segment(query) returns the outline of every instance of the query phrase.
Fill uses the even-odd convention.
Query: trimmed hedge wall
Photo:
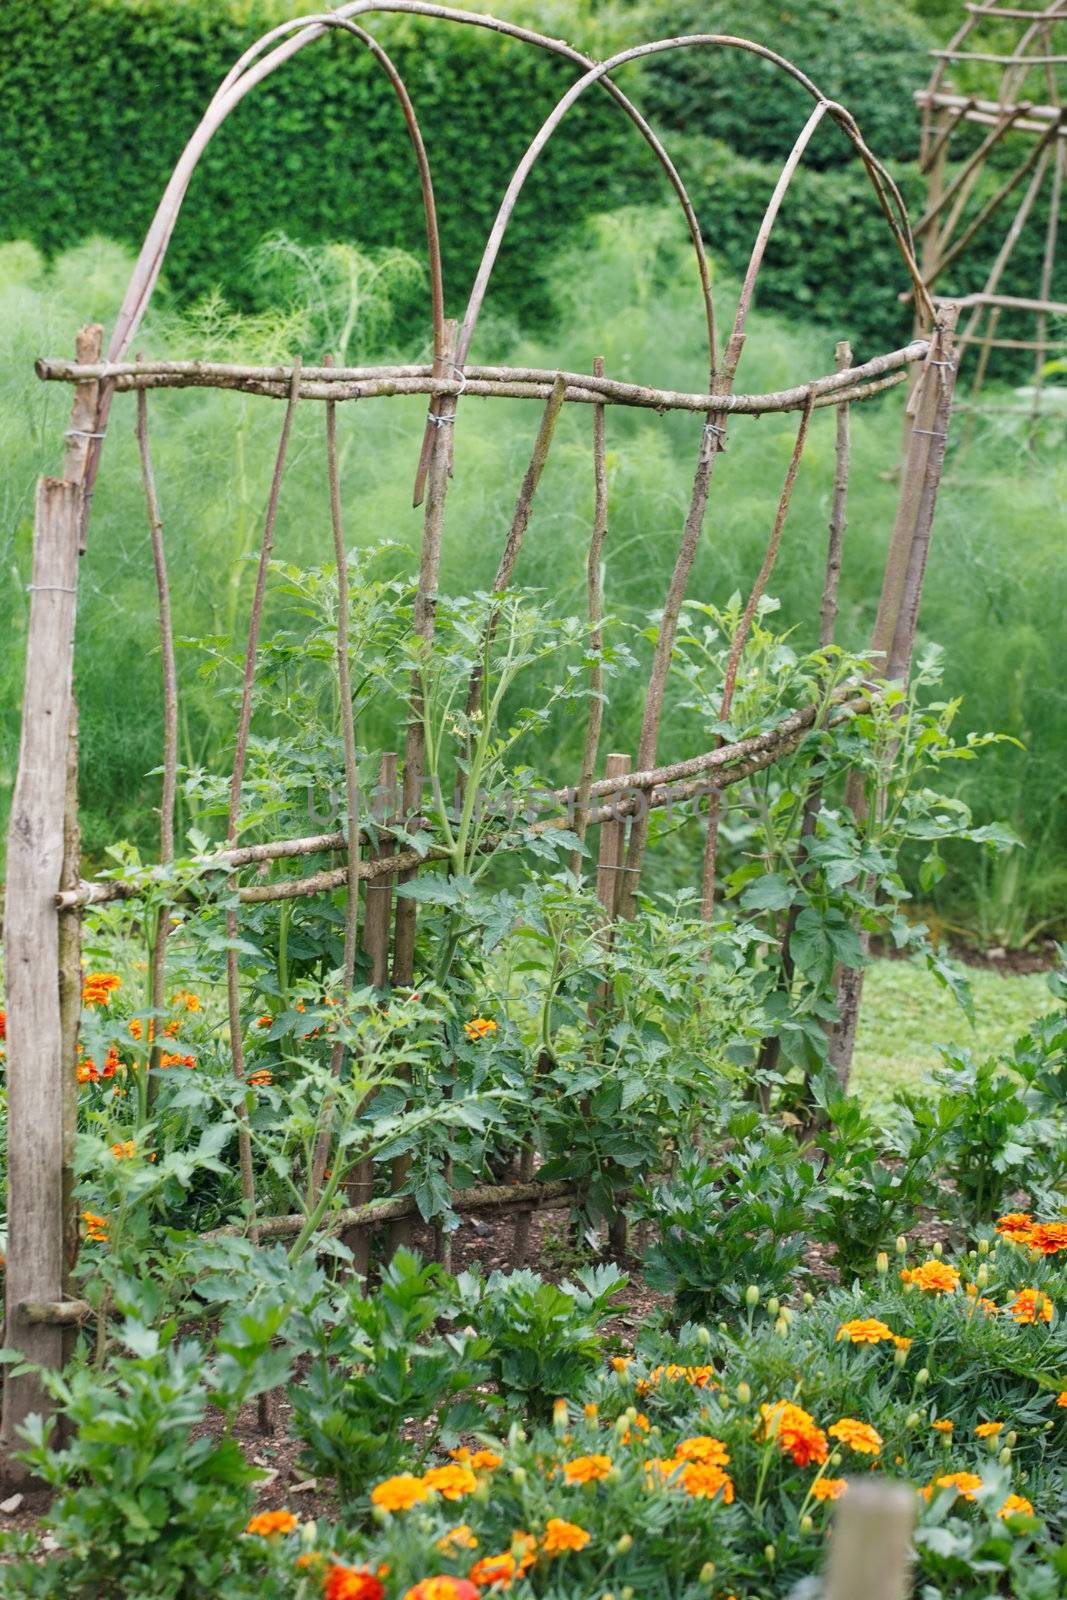
[[[170,168],[220,79],[251,40],[274,22],[307,9],[302,0],[0,0],[0,237],[26,237],[51,254],[94,232],[139,245]],[[265,234],[281,230],[306,244],[337,239],[423,251],[422,218],[414,165],[398,105],[381,72],[355,40],[337,33],[317,41],[249,95],[209,146],[198,168],[168,254],[165,281],[185,301],[217,287],[242,308],[257,304],[250,257]],[[528,139],[576,73],[574,68],[537,50],[476,29],[384,15],[371,23],[406,79],[427,137],[437,185],[449,311],[460,310],[499,199]],[[788,53],[825,89],[850,105],[874,150],[901,159],[916,147],[910,93],[927,76],[926,33],[902,7],[877,0],[737,0],[652,0],[606,13],[578,0],[499,0],[499,9],[553,34],[578,28],[586,51],[601,58],[622,43],[691,30],[745,34]],[[676,52],[627,71],[622,81],[662,132],[691,186],[713,252],[730,270],[742,269],[778,168],[807,112],[809,99],[769,64],[737,52]],[[907,283],[891,239],[844,137],[828,126],[817,135],[772,237],[760,286],[761,303],[818,320],[866,353],[908,334],[911,314],[894,297]],[[575,107],[531,176],[495,273],[491,305],[513,317],[535,321],[551,309],[544,274],[569,227],[586,213],[633,201],[666,201],[670,191],[643,142],[604,94],[591,90]],[[1019,246],[1005,289],[1033,293],[1044,239],[1038,218]],[[998,240],[992,229],[976,248],[974,274],[961,271],[956,287],[974,287]],[[400,310],[406,331],[426,328],[424,289]],[[913,166],[898,171],[913,209],[921,203],[922,184]]]

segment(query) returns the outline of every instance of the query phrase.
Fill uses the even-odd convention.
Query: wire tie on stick
[[[620,865],[598,864],[597,871],[613,871],[639,873],[641,869],[625,865]]]
[[[74,595],[78,592],[74,587],[51,585],[39,585],[31,583],[26,586],[26,592],[60,592]]]
[[[941,431],[918,428],[913,428],[912,433],[928,436],[934,438],[945,439],[947,436],[945,432]]]
[[[703,432],[707,435],[713,435],[721,437],[725,435],[726,429],[724,425],[719,425],[709,422],[704,425]]]
[[[95,431],[76,428],[70,428],[65,431],[64,437],[80,437],[90,439],[103,439],[106,435],[101,431]]]
[[[445,425],[453,424],[456,420],[454,415],[441,416],[432,413],[428,413],[427,422],[438,427]]]
[[[461,367],[457,365],[453,365],[453,374],[458,378],[460,386],[455,397],[458,400],[466,388],[468,379],[465,370]]]

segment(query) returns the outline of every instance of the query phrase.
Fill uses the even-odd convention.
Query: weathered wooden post
[[[77,1111],[74,1068],[81,993],[79,910],[58,910],[56,894],[76,881],[78,870],[76,706],[73,691],[73,659],[79,553],[85,548],[83,478],[97,414],[97,383],[77,385],[62,478],[41,478],[37,489],[19,762],[9,821],[5,918],[7,1033],[9,1231],[5,1298],[6,1344],[39,1369],[61,1367],[70,1330],[88,1308],[70,1297],[70,1273],[78,1250],[71,1168]],[[19,1447],[18,1429],[31,1412],[48,1413],[50,1400],[38,1373],[7,1371],[0,1424],[0,1474],[10,1483],[27,1475],[11,1454]],[[99,359],[103,329],[92,324],[77,335],[77,360],[85,364]]]
[[[916,1491],[902,1484],[877,1481],[872,1477],[850,1480],[848,1491],[835,1509],[824,1591],[826,1600],[907,1600],[912,1555],[911,1539],[916,1507]]]

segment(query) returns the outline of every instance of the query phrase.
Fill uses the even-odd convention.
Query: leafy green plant
[[[355,1281],[326,1285],[294,1315],[288,1331],[289,1347],[301,1363],[301,1379],[289,1389],[295,1431],[304,1442],[307,1469],[334,1479],[343,1498],[351,1502],[376,1478],[423,1459],[438,1438],[454,1443],[461,1429],[477,1423],[481,1409],[468,1394],[486,1373],[487,1340],[461,1332],[434,1332],[453,1303],[453,1283],[441,1270],[403,1249],[396,1252],[372,1295],[364,1295]],[[432,1419],[432,1426],[414,1432],[409,1425]]]
[[[878,1252],[888,1247],[894,1238],[910,1231],[930,1196],[930,1186],[941,1163],[957,1112],[956,1104],[914,1097],[907,1109],[900,1107],[888,1125],[866,1114],[855,1100],[837,1096],[819,1099],[828,1125],[819,1135],[825,1162],[819,1188],[820,1205],[813,1211],[811,1226],[816,1237],[835,1246],[837,1265],[844,1281],[872,1274]]]
[[[763,1296],[787,1292],[793,1275],[802,1261],[811,1207],[817,1203],[814,1166],[803,1157],[792,1135],[772,1128],[761,1129],[759,1113],[744,1113],[727,1123],[725,1143],[714,1153],[682,1161],[673,1177],[659,1184],[638,1186],[632,1214],[653,1224],[660,1235],[644,1257],[645,1274],[652,1286],[673,1293],[678,1317],[692,1321],[713,1318],[724,1308],[741,1306],[747,1288],[754,1285]]]
[[[604,1353],[603,1324],[616,1312],[615,1300],[628,1280],[612,1266],[585,1269],[560,1285],[545,1282],[535,1271],[495,1272],[486,1280],[471,1271],[458,1276],[451,1315],[456,1321],[469,1322],[485,1340],[489,1370],[509,1409],[546,1417],[555,1398],[572,1396],[599,1365]]]

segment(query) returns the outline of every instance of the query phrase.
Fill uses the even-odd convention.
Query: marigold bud
[[[624,1555],[629,1551],[633,1544],[633,1536],[628,1532],[621,1535],[615,1543],[614,1550],[617,1555]]]
[[[764,1556],[769,1565],[775,1562],[777,1553],[775,1545],[769,1543],[764,1548]]]
[[[553,1405],[553,1427],[557,1434],[562,1432],[566,1429],[569,1419],[568,1403],[562,1399],[557,1399]]]
[[[751,1387],[746,1381],[742,1380],[736,1387],[736,1397],[741,1404],[746,1406],[751,1402],[752,1394]]]
[[[526,1469],[520,1466],[517,1466],[512,1469],[510,1474],[512,1482],[519,1486],[525,1485],[527,1479]]]
[[[700,1326],[696,1331],[696,1339],[698,1344],[705,1348],[710,1347],[712,1341],[712,1337],[709,1329],[705,1326]]]
[[[989,1273],[987,1265],[983,1262],[978,1268],[975,1276],[975,1280],[978,1287],[983,1289],[988,1286],[989,1278]]]
[[[744,1300],[747,1307],[754,1307],[758,1305],[760,1297],[759,1288],[755,1285],[749,1285],[745,1291]]]
[[[803,1298],[803,1303],[805,1307],[809,1308],[814,1305],[814,1295],[809,1291],[805,1291]]]
[[[784,1315],[779,1315],[776,1319],[774,1324],[775,1332],[780,1336],[784,1336],[787,1334],[789,1325],[787,1320]]]
[[[879,1276],[887,1276],[889,1268],[889,1259],[886,1251],[882,1250],[877,1253],[876,1260],[876,1270]]]
[[[780,1310],[780,1300],[775,1296],[771,1296],[766,1303],[766,1310],[768,1315],[772,1318],[777,1318]]]
[[[919,1412],[913,1411],[907,1417],[905,1421],[905,1428],[912,1430],[919,1426],[922,1419]]]
[[[718,1330],[721,1334],[725,1335],[729,1332],[728,1325],[725,1321],[720,1321],[717,1325]]]
[[[909,1352],[907,1346],[898,1346],[894,1352],[894,1364],[898,1367],[902,1367],[906,1364]]]
[[[942,1242],[938,1241],[933,1244],[932,1253],[935,1258],[940,1259],[943,1255],[943,1247]]]
[[[1018,1435],[1017,1431],[1013,1429],[1006,1434],[1004,1442],[1006,1446],[1013,1448],[1018,1440]]]
[[[930,1379],[930,1374],[928,1369],[923,1367],[916,1373],[915,1382],[916,1386],[921,1388],[926,1386]]]
[[[999,1453],[998,1460],[1000,1464],[1005,1467],[1010,1465],[1012,1458],[1012,1450],[1006,1444]]]
[[[901,1234],[896,1238],[895,1247],[896,1253],[900,1256],[906,1255],[908,1246],[906,1238]]]
[[[810,1515],[806,1514],[800,1519],[800,1529],[802,1533],[809,1534],[813,1531],[814,1527],[813,1519]]]
[[[620,1600],[634,1600],[634,1596],[635,1592],[632,1586],[627,1585],[623,1587],[620,1593]]]
[[[702,1567],[699,1576],[699,1580],[702,1584],[709,1585],[713,1582],[715,1576],[716,1568],[714,1562],[708,1561]]]
[[[978,1241],[977,1251],[979,1255],[984,1257],[989,1254],[990,1245],[988,1239],[983,1238]]]

